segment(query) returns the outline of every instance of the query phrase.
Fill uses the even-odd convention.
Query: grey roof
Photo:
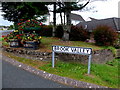
[[[109,18],[105,19],[97,20],[98,19],[95,20],[82,22],[76,25],[77,26],[82,26],[91,32],[91,31],[97,27],[97,26],[101,25],[105,25],[109,26],[118,31],[120,31],[120,18]]]
[[[85,21],[82,17],[81,15],[71,13],[71,19],[74,20],[81,21]]]

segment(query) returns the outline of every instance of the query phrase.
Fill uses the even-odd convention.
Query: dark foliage
[[[35,31],[41,36],[51,37],[52,35],[53,26],[49,25],[48,26],[44,25],[43,25],[40,30]]]
[[[115,30],[108,26],[104,25],[100,26],[99,26],[94,30],[93,35],[94,33],[94,38],[96,42],[97,45],[101,45],[106,46],[114,45],[114,44],[118,38],[118,35],[115,31]]]
[[[75,41],[84,41],[89,38],[89,34],[88,33],[82,26],[80,27],[72,26],[71,29],[70,36],[70,40]]]
[[[57,26],[55,33],[55,37],[62,38],[63,37],[63,33],[64,33],[62,25],[58,25],[60,26]]]
[[[48,12],[48,8],[46,7],[44,2],[2,2],[2,12],[4,12],[3,16],[4,18],[5,19],[9,21],[12,21],[17,23],[19,20],[19,19],[23,19],[27,20],[35,17],[36,14],[36,16],[39,15],[43,15],[47,13]]]

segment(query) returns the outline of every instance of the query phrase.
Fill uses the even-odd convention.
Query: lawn
[[[42,42],[40,46],[40,50],[43,51],[51,52],[52,48],[52,45],[57,45],[66,46],[70,46],[83,47],[92,48],[94,50],[105,49],[105,47],[96,46],[95,44],[91,43],[84,42],[80,41],[62,41],[61,39],[53,37],[42,37],[41,43]]]
[[[81,63],[71,62],[65,62],[57,60],[55,66],[55,68],[52,68],[52,65],[50,61],[44,61],[34,60],[23,58],[16,56],[15,55],[11,53],[3,52],[3,54],[18,61],[31,66],[37,69],[43,70],[49,73],[55,74],[61,76],[71,78],[77,80],[83,81],[95,84],[103,86],[105,86],[113,88],[118,88],[118,78],[120,78],[118,75],[118,65],[120,61],[120,59],[115,59],[112,61],[108,62],[105,64],[92,64],[91,67],[91,73],[89,76],[87,73],[87,65],[79,64]]]
[[[4,40],[2,39],[4,38],[0,37],[0,41]]]

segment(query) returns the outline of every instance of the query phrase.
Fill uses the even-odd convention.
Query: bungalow
[[[85,21],[82,17],[81,15],[71,13],[71,23],[74,25],[79,24],[77,23],[85,22]]]
[[[79,26],[77,27],[82,26],[90,32],[92,32],[97,26],[102,25],[106,25],[111,27],[115,30],[117,30],[115,31],[120,33],[120,18],[115,18],[114,16],[114,18],[100,19],[100,20],[92,18],[89,18],[92,20],[90,21],[81,22],[75,26]]]
[[[75,25],[81,22],[85,22],[85,21],[82,17],[82,16],[77,14],[71,13],[71,24]],[[57,12],[56,16],[56,20],[57,18],[56,23],[57,24],[61,24],[60,20],[61,22],[60,17],[60,16]],[[49,23],[51,25],[53,25],[53,20],[52,23],[50,20],[46,22]],[[54,19],[52,18],[51,18],[52,20]],[[66,19],[66,18],[65,17],[65,19]],[[66,20],[65,21],[66,23]]]

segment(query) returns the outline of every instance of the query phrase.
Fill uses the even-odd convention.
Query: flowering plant
[[[18,24],[18,29],[23,31],[25,28],[40,27],[41,23],[40,23],[36,20],[33,19],[24,21],[23,20],[22,18]]]
[[[22,38],[21,42],[24,43],[27,41],[33,41],[39,43],[40,43],[40,41],[42,37],[37,35],[36,33],[31,33],[33,34],[24,34]]]
[[[11,41],[9,40],[14,39],[21,40],[23,36],[23,34],[19,34],[14,32],[11,32],[11,33],[4,37],[5,42],[6,41]]]

